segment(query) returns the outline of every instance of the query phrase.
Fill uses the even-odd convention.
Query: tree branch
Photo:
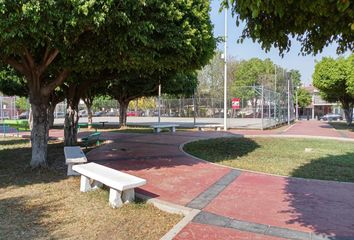
[[[42,62],[39,68],[39,73],[40,75],[44,73],[44,72],[47,68],[53,61],[59,53],[59,51],[58,49],[54,49],[50,51],[48,46],[45,51],[44,58],[43,56]]]
[[[27,48],[24,48],[25,56],[26,62],[27,60],[28,66],[32,69],[36,68],[35,67],[35,61],[32,56],[30,52],[29,52]]]
[[[70,72],[68,69],[64,69],[57,77],[55,80],[48,84],[44,87],[42,88],[41,93],[45,95],[49,95],[56,87],[60,85],[65,81],[68,76]]]
[[[29,74],[27,73],[25,67],[19,62],[13,58],[9,58],[5,59],[5,62],[11,66],[19,72],[24,75],[25,75]]]

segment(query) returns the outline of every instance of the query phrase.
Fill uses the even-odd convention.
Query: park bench
[[[161,132],[161,129],[166,128],[167,128],[172,132],[176,132],[176,127],[180,126],[176,124],[155,124],[150,126],[151,127],[152,127],[154,131],[154,132],[158,133]]]
[[[83,128],[88,128],[90,126],[94,128],[95,128],[96,133],[97,132],[98,124],[92,123],[94,124],[82,123],[78,123],[78,132],[80,132],[80,129]]]
[[[29,124],[27,120],[19,120],[5,119],[3,123],[4,124],[17,129],[17,131],[29,130]]]
[[[67,166],[68,164],[67,174],[68,176],[79,175],[79,174],[72,170],[73,165],[87,163],[87,159],[85,155],[79,146],[68,146],[64,147],[64,152],[66,163]]]
[[[119,207],[123,205],[123,203],[128,203],[134,201],[135,197],[135,193],[134,188],[139,187],[146,184],[146,180],[138,177],[134,176],[94,163],[86,163],[88,164],[77,165],[73,166],[73,170],[81,174],[80,192],[86,192],[101,187],[103,184],[110,188],[109,197],[109,203],[111,207],[115,208]]]
[[[195,125],[195,127],[197,127],[199,131],[205,131],[206,128],[210,128],[216,130],[214,131],[219,131],[225,126],[222,124],[205,124],[203,125]]]
[[[81,139],[83,143],[84,143],[86,148],[90,144],[88,143],[95,142],[96,142],[96,145],[99,145],[99,140],[101,133],[102,132],[94,132],[94,133],[87,135],[89,136],[84,137]]]

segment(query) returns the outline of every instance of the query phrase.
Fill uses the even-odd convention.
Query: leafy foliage
[[[346,59],[342,57],[335,59],[328,57],[324,57],[321,61],[317,63],[315,67],[315,71],[313,75],[313,85],[321,91],[321,97],[325,100],[329,102],[340,102],[345,113],[347,122],[349,124],[351,124],[352,120],[354,101],[353,92],[351,92],[352,88],[347,86],[351,86],[350,82],[351,76],[350,59]]]
[[[301,108],[308,107],[306,106],[310,105],[312,100],[311,95],[307,90],[303,88],[299,88],[298,90],[297,88],[298,105]]]
[[[353,50],[354,46],[354,3],[349,0],[339,0],[325,1],[321,0],[307,1],[289,1],[277,0],[273,1],[251,0],[224,0],[222,4],[231,7],[234,15],[236,15],[236,26],[241,21],[245,21],[245,26],[242,32],[241,41],[246,38],[250,38],[260,43],[263,49],[269,50],[273,46],[279,48],[280,53],[282,54],[290,49],[292,38],[296,38],[302,45],[301,52],[304,54],[319,53],[325,47],[332,43],[338,43],[337,53],[342,53],[348,50]]]

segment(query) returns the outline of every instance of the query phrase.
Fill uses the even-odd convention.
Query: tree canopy
[[[316,63],[315,70],[313,76],[313,85],[320,90],[321,97],[325,100],[329,102],[340,102],[345,113],[348,126],[350,123],[351,125],[352,120],[354,101],[353,94],[348,87],[350,84],[350,74],[351,70],[349,66],[350,62],[349,60],[342,57],[335,59],[328,57],[324,57],[320,62]]]
[[[354,3],[349,0],[339,0],[325,1],[321,0],[307,1],[287,1],[279,0],[269,1],[255,0],[251,1],[247,0],[224,0],[222,5],[231,7],[233,15],[236,15],[236,24],[239,25],[240,21],[244,22],[245,26],[242,32],[241,41],[246,38],[250,38],[260,43],[263,49],[268,50],[273,46],[278,48],[281,54],[282,54],[290,49],[293,37],[295,38],[302,44],[301,51],[304,54],[319,53],[325,47],[332,43],[338,44],[337,52],[342,53],[348,50],[353,50],[354,46]]]
[[[209,14],[209,1],[197,0],[176,1],[172,0],[122,1],[103,0],[95,1],[57,1],[47,0],[19,1],[5,0],[0,2],[0,66],[10,65],[23,76],[29,92],[29,98],[33,112],[33,127],[31,135],[32,149],[31,167],[46,166],[46,151],[48,139],[48,115],[49,99],[52,92],[66,81],[69,75],[74,72],[88,72],[92,73],[106,69],[117,71],[130,72],[134,71],[167,72],[178,69],[193,70],[198,68],[207,63],[213,52],[215,46]]]

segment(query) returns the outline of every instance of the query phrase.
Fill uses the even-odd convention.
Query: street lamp
[[[228,9],[229,8],[225,7],[224,11],[225,17],[224,15],[225,20],[224,39],[224,61],[224,125],[223,123],[225,132],[227,129],[227,21]]]
[[[295,112],[296,116],[295,117],[297,121],[299,119],[298,110],[298,92],[299,86],[296,87],[296,93],[295,91],[296,97],[296,111]]]

